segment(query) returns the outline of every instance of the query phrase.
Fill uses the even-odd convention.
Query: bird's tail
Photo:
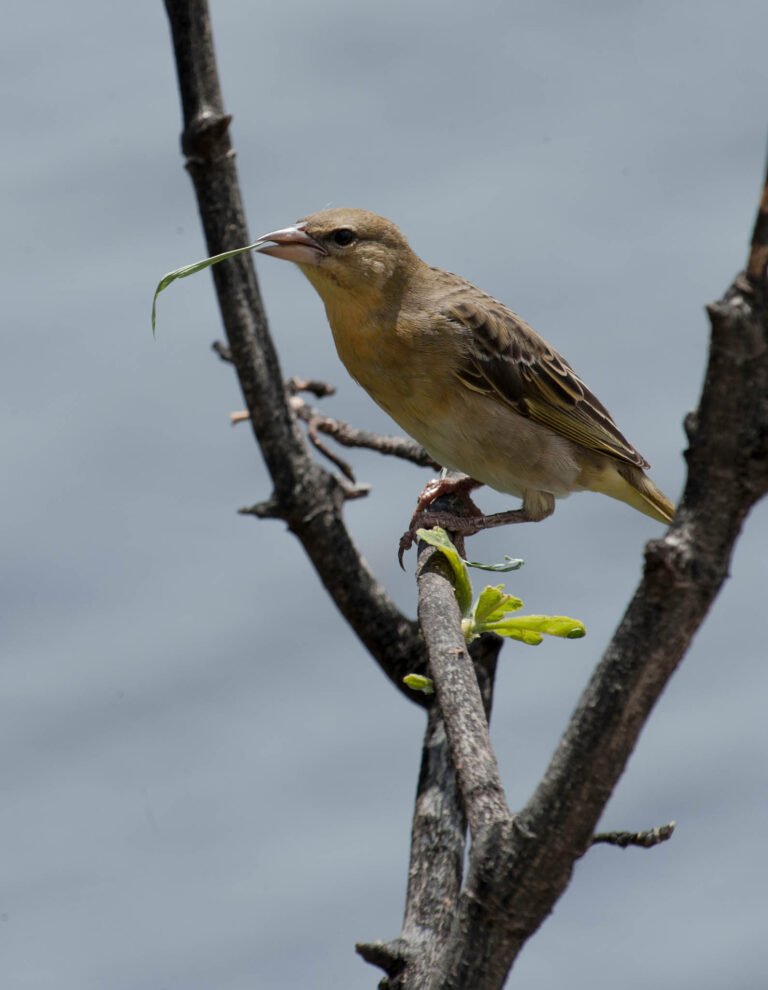
[[[671,523],[675,510],[674,504],[670,501],[641,469],[630,465],[618,464],[601,473],[598,484],[591,486],[595,490],[622,501],[643,513],[659,521],[667,524]]]

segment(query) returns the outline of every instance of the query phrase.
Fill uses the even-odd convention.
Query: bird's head
[[[274,231],[259,238],[258,250],[262,253],[295,262],[312,283],[328,307],[345,298],[347,302],[369,300],[372,304],[377,298],[397,296],[412,272],[420,263],[397,227],[387,219],[365,210],[349,208],[335,208],[315,213],[286,228]]]

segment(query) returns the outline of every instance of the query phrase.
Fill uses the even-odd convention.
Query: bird
[[[465,497],[469,508],[458,519],[450,512],[447,528],[463,535],[506,523],[539,522],[554,513],[556,500],[578,491],[592,491],[617,499],[661,523],[671,523],[676,507],[645,474],[650,465],[622,434],[610,414],[563,357],[513,310],[458,275],[430,266],[416,255],[397,226],[386,218],[359,208],[332,208],[316,212],[288,226],[263,235],[254,246],[260,253],[296,263],[322,299],[339,358],[351,376],[445,471],[421,493],[411,524],[400,543],[400,556],[412,544],[418,525],[445,525],[447,514],[429,508],[443,494]],[[469,491],[483,484],[522,500],[521,508],[484,516],[469,498]]]

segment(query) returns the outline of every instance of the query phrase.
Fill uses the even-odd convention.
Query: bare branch
[[[466,826],[463,805],[447,740],[444,720],[438,704],[431,704],[423,747],[411,838],[411,854],[403,931],[403,936],[412,939],[415,934],[428,931],[440,934],[447,931],[452,913],[460,892],[464,858]]]
[[[353,427],[345,422],[322,414],[298,395],[292,395],[288,401],[293,412],[308,425],[308,431],[311,439],[317,431],[324,433],[332,437],[343,446],[369,449],[387,456],[394,456],[420,466],[429,467],[439,471],[441,468],[418,443],[408,438],[400,436],[386,436]],[[251,418],[248,410],[230,413],[230,421],[234,426]],[[323,454],[335,462],[335,455],[329,454],[326,448],[321,448],[318,442],[314,441]],[[350,468],[343,471],[352,480]],[[306,383],[318,386],[324,383]],[[332,390],[323,394],[331,395]]]
[[[211,346],[211,348],[219,357],[223,362],[231,364],[233,361],[231,351],[225,344],[219,341],[215,341]]]
[[[349,481],[354,484],[355,480],[355,475],[350,465],[338,455],[337,455],[318,437],[318,423],[317,418],[310,417],[307,421],[307,436],[315,449],[333,463]],[[302,400],[297,397],[291,400],[292,404],[296,402],[302,402],[302,408],[304,408],[304,404]]]
[[[495,756],[490,743],[487,718],[475,671],[462,634],[460,616],[454,593],[450,569],[442,554],[430,547],[421,544],[417,572],[419,591],[419,619],[427,647],[430,673],[434,681],[437,699],[443,717],[467,817],[473,836],[489,824],[507,818],[509,814]]]
[[[316,409],[308,404],[299,396],[294,396],[290,401],[293,411],[313,429],[330,435],[343,446],[369,449],[388,456],[394,456],[423,467],[429,467],[440,471],[440,466],[427,453],[421,445],[408,438],[400,436],[384,436],[353,427],[344,422],[322,414]]]
[[[231,259],[211,268],[229,348],[216,347],[218,355],[234,364],[252,425],[274,485],[269,516],[282,518],[301,541],[321,579],[343,615],[392,682],[411,699],[422,705],[424,698],[402,686],[402,676],[424,669],[425,654],[415,623],[403,616],[376,580],[352,542],[342,520],[342,508],[347,496],[338,479],[312,460],[296,417],[288,405],[278,359],[270,336],[251,255]],[[182,144],[187,168],[195,187],[209,254],[218,253],[250,243],[237,177],[234,154],[229,137],[230,116],[225,113],[215,62],[209,13],[206,0],[165,0],[171,27],[184,117]]]
[[[420,980],[426,981],[449,932],[462,881],[466,827],[462,803],[439,706],[434,704],[430,708],[422,755],[422,761],[413,820],[406,906],[401,935],[390,942],[359,943],[355,949],[367,961],[382,968],[389,976],[388,989],[395,990],[401,986],[418,986]],[[400,977],[408,980],[407,985],[400,982]]]
[[[315,379],[305,379],[294,376],[286,382],[286,388],[291,395],[296,395],[303,391],[309,392],[319,398],[329,397],[336,394],[336,387],[329,383]]]
[[[603,843],[617,846],[621,848],[635,847],[650,848],[670,839],[675,831],[676,823],[672,822],[647,830],[636,832],[619,831],[599,833],[595,834],[590,841],[592,845]]]
[[[498,990],[521,947],[542,922],[569,883],[575,860],[590,846],[597,821],[628,760],[648,716],[713,603],[727,575],[734,546],[749,510],[768,489],[768,300],[765,281],[739,276],[720,302],[709,307],[712,332],[708,367],[699,408],[689,419],[688,478],[680,508],[667,534],[647,546],[644,574],[629,608],[592,678],[536,792],[521,813],[509,822],[499,821],[474,843],[468,875],[445,954],[431,986],[443,990]]]
[[[388,990],[398,990],[426,985],[435,969],[449,933],[460,894],[465,850],[466,821],[463,801],[446,736],[445,725],[439,703],[430,705],[413,820],[405,913],[400,937],[388,942],[359,943],[355,948],[365,960],[383,969],[389,977]],[[497,660],[503,642],[499,636],[485,634],[471,644],[470,650],[486,714],[490,713]]]

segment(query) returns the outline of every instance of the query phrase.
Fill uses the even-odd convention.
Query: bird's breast
[[[379,321],[360,314],[357,319],[350,320],[349,316],[334,319],[328,314],[337,351],[348,372],[383,408],[396,418],[395,410],[398,405],[408,401],[416,389],[423,386],[427,377],[427,356],[412,335],[398,330],[396,325],[383,320]]]
[[[510,406],[490,396],[481,395],[465,387],[455,375],[456,352],[445,339],[431,338],[398,328],[361,324],[354,329],[345,324],[332,326],[338,354],[351,375],[406,433],[418,441],[438,463],[467,474],[496,489],[522,496],[526,490],[544,490],[560,497],[578,488],[577,478],[579,471],[577,450],[574,444],[515,412]],[[389,334],[396,334],[395,347]]]

